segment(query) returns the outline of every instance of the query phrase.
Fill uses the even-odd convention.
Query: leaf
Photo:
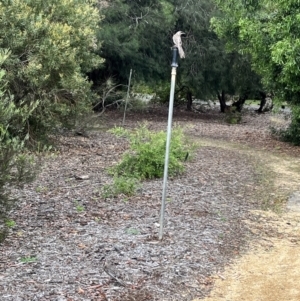
[[[78,176],[76,175],[74,176],[76,180],[88,180],[90,178],[89,175],[80,175]]]

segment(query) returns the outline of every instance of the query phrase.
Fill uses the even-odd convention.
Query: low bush
[[[120,176],[116,176],[115,175],[114,180],[112,185],[105,185],[103,188],[102,197],[107,198],[114,197],[120,194],[125,194],[123,195],[129,196],[133,195],[136,191],[139,185],[137,178]]]
[[[298,107],[292,107],[292,112],[291,121],[288,127],[282,128],[275,127],[271,127],[271,129],[272,135],[279,139],[283,141],[289,142],[295,145],[300,145],[300,108]]]
[[[4,240],[7,228],[7,214],[12,207],[14,202],[9,196],[9,188],[15,185],[20,185],[33,179],[35,172],[33,156],[29,155],[24,148],[24,143],[28,135],[22,140],[15,134],[23,130],[25,120],[28,118],[32,108],[20,105],[18,108],[13,101],[13,97],[6,92],[5,71],[1,67],[2,63],[8,58],[9,54],[8,50],[0,50],[0,241]]]
[[[162,131],[156,132],[152,132],[148,129],[146,123],[135,130],[131,131],[118,127],[115,128],[109,131],[120,137],[126,137],[130,143],[130,149],[123,156],[122,161],[111,169],[110,172],[116,175],[120,175],[128,177],[134,177],[138,179],[146,179],[159,178],[163,177],[166,145],[166,132]],[[168,172],[169,176],[176,176],[184,171],[184,162],[195,147],[185,136],[182,129],[176,126],[172,131],[172,136],[170,148]]]
[[[283,130],[276,131],[276,133],[273,129],[273,134],[277,134],[283,141],[289,142],[295,145],[300,145],[300,108],[295,106],[295,107],[292,108],[292,120],[288,128]]]

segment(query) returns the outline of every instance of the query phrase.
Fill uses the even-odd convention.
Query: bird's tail
[[[185,54],[182,48],[183,47],[178,47],[179,54],[180,58],[185,58]]]

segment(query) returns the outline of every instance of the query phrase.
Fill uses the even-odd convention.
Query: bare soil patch
[[[251,226],[254,232],[255,227],[260,240],[256,240],[248,247],[248,251],[238,258],[223,271],[222,275],[214,275],[215,282],[214,287],[207,298],[200,299],[206,301],[220,301],[224,300],[237,301],[243,300],[264,301],[275,301],[279,300],[294,301],[300,300],[300,261],[299,257],[300,247],[300,214],[291,212],[284,214],[280,217],[274,213],[257,211],[252,214],[262,223],[268,223],[267,231],[262,231],[263,235],[259,235],[260,229],[257,229],[257,223]]]
[[[273,222],[277,225],[277,215],[265,217],[260,212],[266,196],[270,204],[278,196],[285,197],[296,189],[295,185],[286,186],[289,177],[299,173],[299,149],[272,138],[269,129],[271,115],[258,115],[249,111],[243,118],[244,123],[230,126],[224,122],[222,115],[215,111],[205,114],[189,113],[177,108],[174,113],[174,122],[187,128],[186,133],[201,144],[192,161],[187,162],[186,172],[178,178],[169,179],[164,240],[158,241],[158,226],[162,188],[162,180],[145,181],[135,197],[122,196],[105,200],[100,193],[103,185],[111,183],[112,179],[107,175],[106,168],[117,162],[128,146],[126,139],[118,139],[104,130],[114,125],[121,125],[122,113],[109,112],[102,123],[102,129],[90,131],[86,137],[66,133],[60,136],[60,150],[58,154],[45,158],[42,172],[34,183],[13,192],[19,200],[18,207],[10,214],[16,223],[6,240],[0,247],[0,300],[139,300],[189,300],[205,298],[211,290],[217,277],[224,277],[224,268],[250,250],[258,252],[253,246],[260,246],[265,236],[278,239],[280,231],[273,228]],[[149,111],[145,114],[128,114],[126,126],[130,128],[146,120],[152,130],[167,129],[167,108],[160,110]],[[277,171],[273,165],[273,158],[281,167],[280,158],[287,158],[293,165],[286,164],[281,174],[285,172],[286,178],[280,187],[275,178],[266,182],[266,168],[273,176]],[[299,245],[297,235],[285,233],[291,244]],[[83,175],[89,175],[87,180],[78,180]],[[277,187],[270,192],[269,187]]]

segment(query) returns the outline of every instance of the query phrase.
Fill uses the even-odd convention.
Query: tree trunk
[[[265,106],[266,102],[266,98],[267,96],[265,92],[261,91],[259,93],[261,97],[260,106],[258,110],[257,111],[258,113],[262,113],[263,111],[263,107]]]
[[[240,96],[238,100],[238,101],[235,102],[231,105],[236,108],[236,111],[241,112],[244,104],[247,99],[247,96],[245,95],[241,96]]]
[[[222,94],[218,93],[218,97],[220,104],[220,109],[222,113],[225,113],[227,105],[226,106],[225,92],[223,89],[221,93]]]
[[[186,95],[187,101],[187,111],[192,111],[192,104],[193,100],[192,99],[192,95],[191,91],[187,91],[187,97]]]

